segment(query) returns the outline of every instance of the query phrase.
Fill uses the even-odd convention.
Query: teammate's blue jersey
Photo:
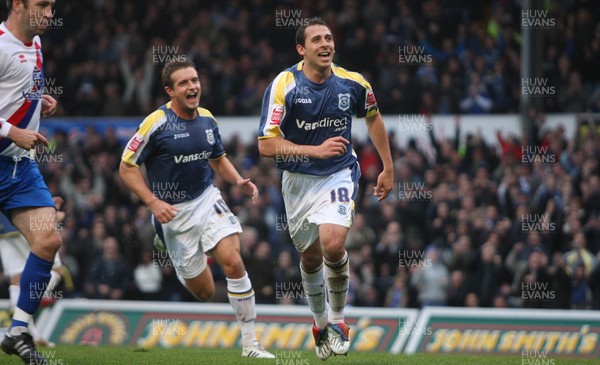
[[[193,120],[185,120],[177,116],[173,111],[169,102],[145,118],[125,149],[122,158],[124,162],[132,165],[139,166],[144,163],[147,171],[149,187],[156,197],[170,204],[174,204],[192,200],[202,194],[206,187],[212,185],[212,171],[209,165],[209,159],[221,159],[225,154],[215,118],[209,111],[203,108],[198,108],[198,116]]]
[[[6,215],[0,213],[0,236],[3,236],[9,234],[13,234],[18,233],[18,230],[13,226],[11,222]]]
[[[294,151],[275,151],[275,160],[279,168],[287,171],[322,176],[329,175],[356,163],[356,155],[352,149],[351,130],[352,116],[363,117],[370,117],[378,113],[377,103],[370,85],[359,73],[349,71],[332,64],[332,75],[323,84],[317,84],[307,79],[302,71],[303,61],[279,74],[267,88],[264,96],[259,131],[259,139],[281,137],[300,145],[319,145],[331,137],[341,136],[350,141],[347,153],[342,156],[325,159],[315,159],[299,156],[285,156]]]

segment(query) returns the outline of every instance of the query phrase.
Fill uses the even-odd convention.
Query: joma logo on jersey
[[[313,130],[318,128],[329,127],[336,127],[345,126],[349,123],[346,117],[339,119],[324,118],[317,122],[310,123],[303,120],[296,119],[296,123],[298,128],[306,130]]]
[[[175,163],[185,163],[204,159],[208,159],[212,155],[212,151],[204,151],[200,153],[196,153],[188,155],[184,155],[174,156]]]
[[[312,100],[309,98],[296,98],[295,101],[295,103],[306,104],[312,104]]]
[[[190,137],[190,134],[186,132],[187,133],[184,133],[174,134],[174,139],[179,139],[183,138]]]

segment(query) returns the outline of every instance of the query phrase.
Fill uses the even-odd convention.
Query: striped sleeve
[[[263,139],[277,137],[285,137],[281,129],[281,124],[285,121],[286,114],[285,95],[296,86],[293,74],[289,71],[284,71],[277,76],[267,88],[264,93],[258,136],[259,139]]]
[[[131,165],[140,166],[152,150],[153,146],[151,142],[152,134],[167,120],[165,112],[159,109],[154,112],[145,118],[138,128],[135,134],[129,141],[126,146],[122,156],[122,161]]]

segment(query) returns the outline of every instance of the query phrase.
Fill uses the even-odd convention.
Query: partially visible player
[[[19,284],[21,275],[25,266],[27,258],[31,250],[27,241],[10,222],[4,214],[0,213],[0,257],[4,271],[4,274],[8,276],[10,281],[9,294],[10,310],[15,310],[21,289]],[[51,278],[46,291],[43,297],[49,297],[49,293],[55,289],[61,280],[61,276],[60,272],[62,265],[58,252],[55,257],[54,264],[51,273]],[[38,330],[32,317],[28,328],[37,346],[50,347],[54,347],[54,344],[43,337]],[[58,210],[62,203],[62,199],[58,198],[54,198]],[[57,214],[64,216],[62,211]],[[62,220],[59,215],[58,221]]]
[[[353,219],[354,205],[360,174],[357,157],[352,148],[351,128],[353,115],[366,118],[368,132],[383,162],[383,171],[379,176],[373,193],[380,201],[386,198],[393,185],[393,166],[387,134],[370,84],[358,73],[348,71],[333,64],[335,46],[331,31],[324,21],[318,18],[312,18],[296,32],[296,49],[303,60],[278,75],[265,91],[259,130],[259,149],[262,156],[274,158],[279,168],[283,170],[282,190],[291,238],[301,257],[301,273],[303,285],[314,320],[313,332],[317,356],[323,361],[333,354],[346,355],[350,348],[349,328],[345,322],[344,314],[349,282],[349,261],[345,246],[346,236]]]
[[[35,161],[29,158],[29,150],[40,144],[48,145],[47,139],[38,132],[41,115],[48,116],[56,112],[56,100],[44,94],[43,56],[40,35],[45,31],[52,17],[52,9],[56,0],[7,0],[8,19],[0,25],[0,209],[27,240],[31,248],[20,279],[20,293],[9,330],[0,346],[5,353],[18,355],[25,363],[47,364],[46,360],[36,349],[32,337],[28,332],[28,324],[39,306],[50,279],[55,256],[61,244],[61,238],[55,227],[56,208]],[[30,222],[46,222],[41,229],[30,229]]]
[[[213,170],[229,183],[239,186],[243,192],[255,199],[259,190],[250,180],[242,178],[228,159],[223,148],[216,120],[208,110],[200,107],[201,85],[194,64],[188,61],[166,63],[162,72],[162,83],[171,100],[144,119],[125,149],[120,167],[120,175],[125,185],[141,199],[151,210],[157,233],[164,242],[179,277],[183,279],[185,287],[200,300],[207,301],[214,294],[214,283],[210,268],[207,264],[207,254],[212,255],[222,268],[226,276],[228,296],[241,329],[243,346],[242,357],[275,358],[255,337],[254,323],[256,316],[254,291],[241,257],[239,235],[241,228],[239,222],[223,200],[219,191],[212,183]],[[150,187],[146,184],[140,168],[144,163]]]

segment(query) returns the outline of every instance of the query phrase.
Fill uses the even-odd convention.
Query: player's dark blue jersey
[[[359,73],[349,71],[332,64],[332,75],[323,84],[317,84],[307,79],[302,71],[303,61],[279,74],[267,88],[264,96],[259,131],[259,139],[281,137],[300,145],[319,145],[331,137],[341,136],[351,142],[351,130],[352,116],[363,117],[370,117],[378,113],[377,103],[370,85]],[[285,156],[294,151],[275,151],[277,165],[280,169],[307,174],[323,176],[331,174],[356,163],[356,156],[350,142],[347,153],[342,156],[325,159],[314,159],[298,156]]]
[[[178,117],[173,111],[169,102],[145,118],[125,149],[122,158],[124,162],[132,165],[139,166],[144,163],[147,171],[149,187],[156,197],[170,204],[174,204],[192,200],[199,196],[208,186],[212,185],[212,171],[209,165],[209,160],[222,158],[225,154],[215,118],[209,111],[203,108],[198,108],[198,116],[193,120],[185,120]]]

